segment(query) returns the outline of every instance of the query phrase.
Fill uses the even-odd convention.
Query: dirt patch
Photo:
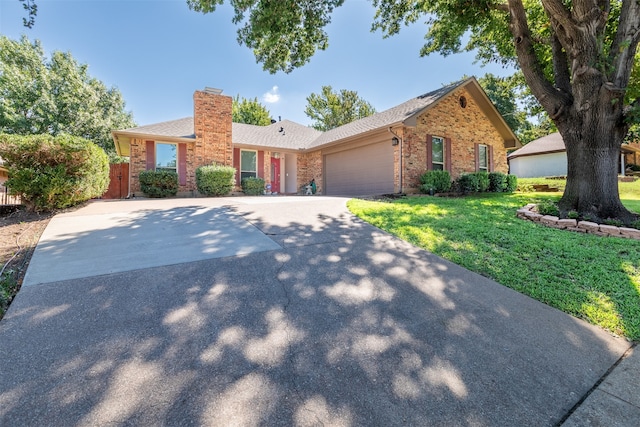
[[[20,288],[31,257],[39,239],[54,213],[42,213],[28,212],[22,207],[3,207],[0,211],[0,284],[2,288],[0,292],[0,320],[13,298]]]

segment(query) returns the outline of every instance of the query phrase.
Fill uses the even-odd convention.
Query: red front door
[[[271,157],[271,191],[274,193],[280,193],[280,159]]]

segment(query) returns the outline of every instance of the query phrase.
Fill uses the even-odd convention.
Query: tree
[[[373,106],[358,96],[357,92],[343,89],[338,92],[334,92],[331,86],[322,86],[320,94],[313,93],[306,99],[308,103],[305,109],[305,114],[310,118],[314,120],[312,127],[321,131],[326,131],[351,122],[355,120],[369,116],[376,112]]]
[[[55,51],[48,60],[38,40],[31,43],[24,35],[19,42],[0,35],[0,132],[23,135],[48,133],[54,136],[64,133],[88,139],[100,146],[111,155],[116,155],[111,133],[111,129],[121,129],[135,126],[131,113],[125,110],[125,103],[120,92],[115,88],[108,88],[100,81],[88,75],[88,66],[77,62],[70,53]]]
[[[259,103],[257,97],[251,100],[244,98],[240,99],[239,94],[233,99],[232,108],[232,120],[236,123],[240,123],[251,124],[261,126],[266,126],[271,124],[271,118],[270,113],[266,108],[266,107]]]
[[[478,81],[507,123],[518,137],[520,141],[524,144],[557,131],[555,126],[538,102],[528,89],[524,81],[524,76],[518,71],[511,76],[505,77],[498,77],[492,74],[488,74],[478,79]]]
[[[492,74],[487,74],[477,80],[492,102],[510,127],[522,142],[529,142],[522,139],[523,134],[533,126],[529,121],[527,111],[519,105],[523,103],[524,95],[517,74],[507,77],[499,77]]]
[[[463,51],[476,51],[479,61],[519,66],[528,87],[561,133],[567,149],[568,173],[566,189],[560,201],[561,214],[573,210],[596,219],[617,218],[627,223],[637,218],[621,204],[618,191],[617,171],[621,145],[633,121],[637,119],[640,101],[629,85],[632,71],[637,68],[636,51],[640,36],[640,4],[635,0],[472,0],[371,0],[377,10],[372,29],[382,31],[385,37],[398,33],[402,26],[424,19],[427,24],[426,41],[420,53],[424,55],[436,52],[446,55]],[[257,60],[263,63],[266,70],[287,72],[306,63],[317,49],[326,49],[328,38],[323,29],[330,21],[330,14],[344,0],[284,0],[276,2],[253,1],[231,2],[235,9],[234,23],[245,23],[238,31],[238,40],[254,50]],[[214,11],[225,0],[187,0],[191,8],[205,13]]]

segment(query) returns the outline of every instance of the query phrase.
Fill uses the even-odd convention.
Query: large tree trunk
[[[616,218],[628,223],[635,218],[620,202],[618,187],[618,167],[620,163],[620,146],[622,141],[610,129],[596,128],[585,133],[581,126],[579,129],[565,129],[562,134],[567,150],[568,173],[565,191],[559,203],[561,213],[565,214],[570,211],[575,211],[586,217],[599,222],[609,218]]]

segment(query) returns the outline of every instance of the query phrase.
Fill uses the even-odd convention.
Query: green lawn
[[[528,203],[551,198],[559,198],[562,193],[518,193],[514,194],[491,194],[459,198],[412,197],[391,202],[379,202],[354,199],[347,204],[353,213],[372,224],[431,252],[554,307],[635,341],[640,340],[640,241],[617,238],[606,238],[547,228],[534,223],[516,218],[515,211]],[[620,191],[628,198],[623,201],[628,208],[640,213],[640,180]]]

